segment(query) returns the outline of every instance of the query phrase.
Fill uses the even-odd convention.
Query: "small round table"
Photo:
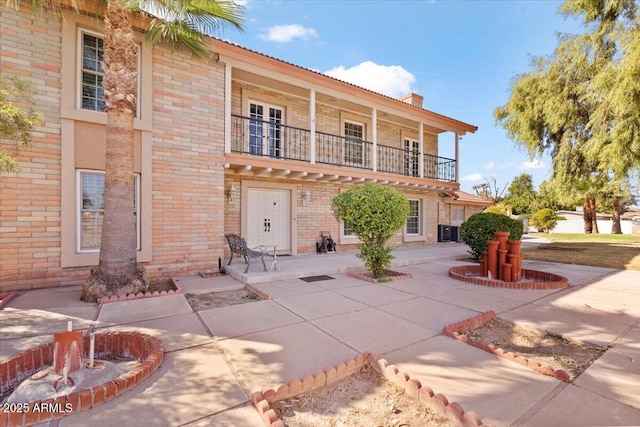
[[[273,257],[274,259],[271,265],[270,272],[276,270],[274,271],[278,271],[277,253],[277,249],[278,245],[273,245]]]

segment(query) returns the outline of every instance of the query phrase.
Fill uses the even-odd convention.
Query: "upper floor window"
[[[96,111],[104,111],[104,93],[102,84],[103,76],[102,64],[104,52],[103,39],[95,35],[84,32],[82,32],[82,52],[81,75],[81,108]]]
[[[104,112],[105,108],[103,83],[104,73],[102,67],[102,63],[104,55],[104,43],[103,39],[100,35],[82,30],[80,32],[80,62],[79,66],[80,70],[79,82],[80,86],[79,105],[81,109]],[[140,99],[140,73],[138,73],[137,95],[137,99]],[[136,44],[138,60],[137,69],[140,70],[140,48]]]

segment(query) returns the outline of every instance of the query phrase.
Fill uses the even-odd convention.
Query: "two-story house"
[[[336,220],[331,211],[331,198],[353,185],[374,182],[395,187],[407,194],[411,214],[404,228],[392,239],[394,244],[431,244],[438,240],[438,224],[456,225],[485,206],[459,198],[459,136],[475,131],[477,127],[423,108],[421,95],[411,94],[402,99],[394,99],[293,64],[212,37],[209,41],[213,59],[200,63],[184,51],[170,53],[162,44],[149,48],[142,43],[143,34],[139,31],[139,91],[135,133],[136,207],[139,259],[153,277],[188,273],[218,266],[218,259],[229,257],[224,234],[232,231],[246,237],[250,245],[276,245],[281,253],[300,254],[313,252],[321,230],[328,230],[343,248],[358,242],[352,231]],[[80,283],[97,263],[102,220],[106,116],[102,99],[102,21],[94,16],[65,11],[63,18],[49,13],[33,13],[27,5],[18,11],[3,7],[0,19],[0,68],[30,78],[38,90],[38,107],[45,115],[45,123],[37,129],[32,147],[20,155],[21,172],[0,177],[0,291]],[[439,135],[452,134],[454,158],[439,156]]]

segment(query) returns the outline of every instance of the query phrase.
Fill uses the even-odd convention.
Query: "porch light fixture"
[[[307,189],[302,198],[302,203],[305,208],[309,202],[311,198],[311,194],[309,190]]]
[[[237,193],[237,191],[234,185],[232,184],[228,191],[228,199],[229,203],[233,203],[235,200]]]

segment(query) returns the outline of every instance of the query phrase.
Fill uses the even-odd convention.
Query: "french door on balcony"
[[[278,107],[254,102],[249,102],[249,153],[262,156],[276,157],[280,158],[284,156],[283,126],[283,109]]]
[[[420,176],[419,169],[419,151],[420,153],[419,141],[407,139],[404,140],[405,158],[405,175],[410,176],[416,177]]]

